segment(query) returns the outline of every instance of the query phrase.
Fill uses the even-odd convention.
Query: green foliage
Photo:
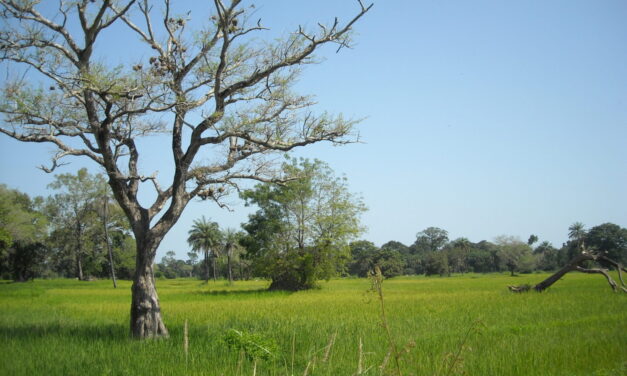
[[[361,240],[350,243],[351,257],[351,261],[348,268],[350,274],[362,277],[367,277],[372,269],[373,271],[374,265],[373,260],[375,255],[378,251],[378,248],[372,242],[364,240]]]
[[[192,248],[193,252],[202,252],[204,256],[204,277],[206,281],[209,279],[209,261],[210,253],[214,266],[213,279],[217,279],[215,265],[216,259],[220,253],[223,236],[218,223],[209,221],[203,216],[200,220],[195,220],[191,229],[189,230],[187,242]]]
[[[363,277],[369,276],[370,272],[378,268],[383,276],[387,278],[398,276],[403,274],[405,268],[405,264],[402,251],[404,251],[408,248],[398,242],[388,242],[379,249],[373,243],[366,241],[358,241],[350,244],[351,251],[353,259],[349,266],[349,270],[354,274]]]
[[[430,251],[433,252],[441,250],[445,246],[448,241],[448,233],[447,231],[437,227],[429,227],[416,234],[416,240],[412,247],[413,247],[415,252],[426,252]]]
[[[429,276],[432,275],[438,275],[442,276],[449,275],[451,271],[450,269],[448,255],[443,252],[430,252],[426,255],[424,264],[425,275]]]
[[[627,228],[623,228],[613,223],[604,223],[590,229],[585,236],[585,246],[599,251],[604,252],[607,257],[624,265],[627,265]]]
[[[254,267],[258,274],[272,279],[273,283],[270,288],[296,290],[312,288],[317,280],[325,279],[342,272],[349,257],[349,242],[362,231],[359,221],[359,216],[365,209],[361,199],[352,196],[348,190],[345,179],[337,178],[326,164],[320,161],[290,159],[282,166],[286,182],[280,185],[260,184],[253,189],[243,192],[241,196],[245,199],[248,205],[256,205],[258,209],[243,226],[248,235],[240,241],[254,261]]]
[[[45,217],[40,211],[41,199],[37,198],[33,200],[27,195],[16,190],[10,190],[4,185],[0,185],[0,276],[6,279],[10,278],[17,281],[25,281],[34,278],[41,270],[46,252],[44,242],[48,223]]]
[[[247,358],[251,360],[269,360],[275,357],[278,352],[278,347],[277,342],[270,338],[257,333],[251,333],[234,329],[230,329],[223,335],[222,340],[229,348],[244,352]]]
[[[495,239],[498,250],[497,256],[499,260],[500,266],[502,268],[509,271],[513,275],[517,271],[528,273],[534,270],[535,266],[535,261],[530,246],[526,243],[517,238],[509,236],[500,236]]]
[[[86,278],[90,276],[103,278],[109,276],[109,264],[103,226],[107,226],[114,262],[119,260],[122,274],[118,277],[125,278],[130,277],[129,268],[134,267],[135,244],[130,234],[130,226],[126,217],[119,205],[111,200],[109,189],[104,177],[99,174],[92,175],[83,167],[74,174],[69,173],[56,175],[54,181],[48,186],[57,192],[47,198],[45,210],[50,222],[50,234],[47,240],[53,269],[60,276]]]

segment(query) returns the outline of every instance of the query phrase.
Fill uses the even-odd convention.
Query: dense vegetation
[[[221,229],[218,223],[200,218],[189,231],[188,260],[177,259],[175,252],[169,250],[155,267],[155,276],[159,278],[193,277],[208,280],[210,275],[213,279],[246,280],[258,277],[271,279],[275,288],[294,290],[313,287],[317,281],[337,276],[365,276],[378,265],[385,277],[405,275],[432,275],[449,276],[454,273],[483,273],[507,271],[511,274],[555,270],[579,253],[582,246],[602,252],[623,265],[627,264],[627,229],[611,223],[605,223],[586,229],[582,223],[575,223],[568,229],[569,240],[558,248],[534,235],[525,242],[510,236],[498,236],[492,241],[472,242],[466,238],[450,239],[446,230],[432,226],[417,233],[415,242],[409,246],[397,241],[390,241],[379,247],[366,240],[354,240],[360,231],[359,213],[365,209],[360,200],[349,193],[342,180],[334,177],[331,170],[323,162],[293,161],[285,164],[286,173],[309,177],[278,186],[260,184],[254,189],[243,193],[244,198],[259,208],[242,227],[244,231]],[[131,278],[134,267],[134,240],[119,207],[108,197],[102,177],[80,170],[76,175],[66,174],[58,175],[51,187],[57,193],[47,198],[31,198],[25,194],[0,185],[0,271],[2,278],[23,281],[34,278],[71,277],[81,279],[110,278],[113,273],[123,279]],[[107,248],[111,248],[112,258],[107,257]]]
[[[0,284],[0,337],[4,343],[0,355],[0,373],[14,375],[79,375],[92,374],[137,375],[251,375],[254,361],[223,342],[232,329],[277,346],[269,359],[257,361],[257,375],[303,375],[308,367],[308,375],[355,375],[360,367],[364,374],[378,375],[387,353],[389,344],[382,326],[377,295],[369,292],[369,280],[350,278],[322,283],[320,289],[291,293],[265,290],[269,283],[264,281],[241,281],[230,287],[223,281],[205,283],[192,279],[162,280],[157,282],[171,336],[169,340],[142,342],[131,340],[128,336],[130,282],[121,281],[119,289],[113,289],[107,281],[83,282],[67,280],[37,280],[31,283]],[[384,281],[383,289],[388,325],[399,350],[409,350],[399,359],[403,374],[425,375],[446,374],[455,353],[462,348],[461,355],[450,374],[485,375],[618,375],[626,372],[627,316],[625,312],[625,296],[611,292],[601,277],[572,273],[545,294],[510,294],[504,286],[515,283],[530,283],[543,279],[545,273],[511,277],[509,272],[500,274],[469,274],[450,278],[430,277],[400,277]],[[184,333],[186,320],[188,328],[188,353],[186,357]],[[386,367],[388,374],[397,374],[390,358]]]

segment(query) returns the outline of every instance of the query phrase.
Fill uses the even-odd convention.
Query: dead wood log
[[[586,250],[582,250],[582,252],[569,261],[569,263],[541,282],[532,287],[531,285],[508,286],[509,290],[513,292],[520,293],[529,291],[533,289],[538,292],[542,292],[559,280],[566,274],[572,271],[577,271],[592,274],[602,274],[607,280],[611,288],[615,291],[621,291],[627,293],[627,285],[623,282],[622,271],[627,272],[627,269],[617,262],[608,258],[599,252]],[[617,269],[621,285],[619,287],[609,274],[607,269],[601,268],[586,268],[580,265],[587,261],[600,261],[612,265]]]

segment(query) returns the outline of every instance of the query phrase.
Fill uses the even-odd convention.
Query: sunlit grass
[[[363,343],[362,362],[367,374],[377,375],[388,350],[388,343],[380,321],[377,296],[368,292],[370,285],[366,279],[345,279],[322,283],[320,289],[293,293],[264,291],[267,281],[242,281],[230,287],[223,281],[205,283],[195,280],[159,280],[157,284],[163,312],[171,339],[142,342],[128,339],[130,282],[120,281],[118,289],[113,289],[109,281],[81,282],[70,280],[37,281],[23,284],[0,283],[0,374],[15,375],[45,374],[50,375],[108,374],[115,375],[235,375],[239,365],[240,374],[252,374],[252,363],[225,347],[220,339],[229,328],[257,333],[275,340],[281,348],[274,360],[258,363],[258,374],[282,375],[303,374],[305,370],[311,375],[353,375],[358,369],[360,338]],[[535,274],[516,277],[494,274],[458,276],[450,278],[407,277],[384,281],[383,287],[390,330],[399,347],[415,343],[401,359],[403,374],[431,375],[441,370],[447,355],[458,350],[465,332],[476,324],[477,330],[470,335],[462,353],[459,367],[469,375],[608,375],[623,373],[627,367],[627,297],[611,291],[600,276],[570,274],[545,293],[511,294],[506,285],[538,282],[547,275]],[[189,355],[186,363],[183,349],[183,327],[186,319],[189,324]],[[336,338],[327,361],[323,362],[325,347],[336,332]]]

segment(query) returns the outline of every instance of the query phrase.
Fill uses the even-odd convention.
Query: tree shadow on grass
[[[61,337],[79,339],[84,339],[85,341],[102,340],[113,340],[118,341],[122,338],[129,338],[129,330],[127,326],[116,324],[82,325],[76,325],[57,323],[49,323],[47,324],[24,325],[14,326],[0,326],[0,338],[10,339],[24,341],[49,337]]]

